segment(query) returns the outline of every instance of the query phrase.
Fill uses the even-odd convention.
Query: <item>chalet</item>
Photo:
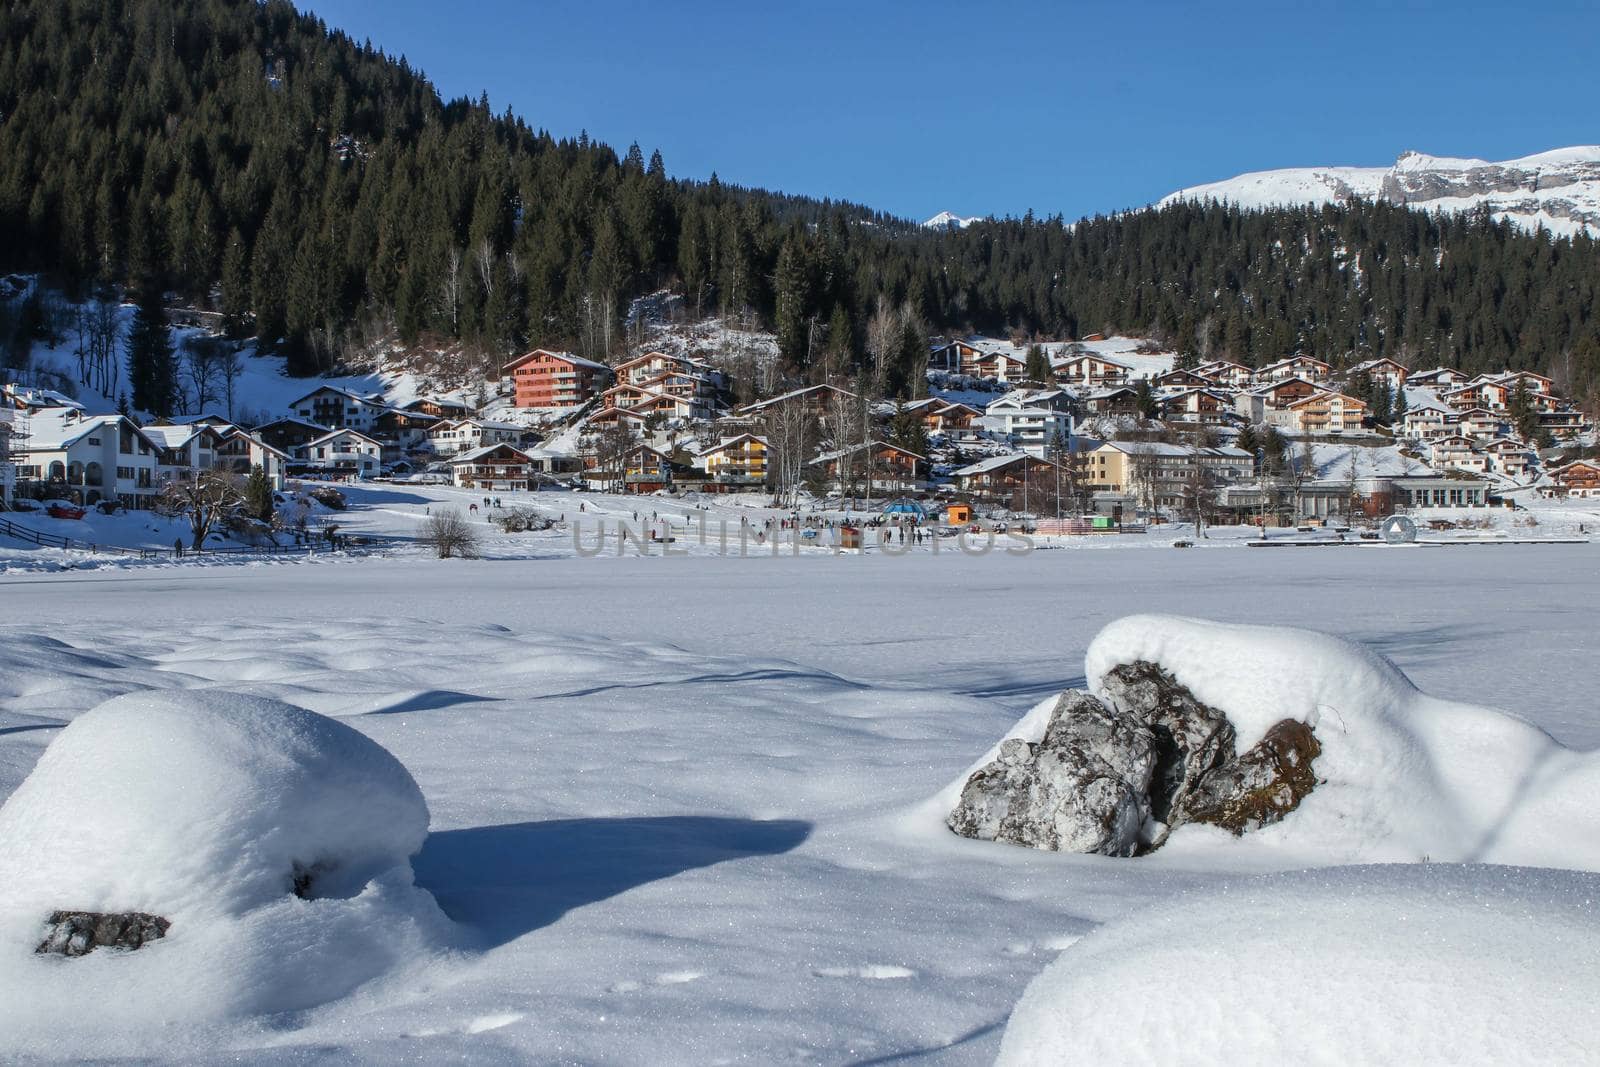
[[[378,417],[389,408],[380,396],[361,396],[336,386],[322,386],[288,404],[291,415],[305,421],[332,429],[349,428],[361,431],[370,431]]]
[[[814,417],[825,418],[829,413],[829,406],[838,398],[859,402],[857,394],[831,385],[821,384],[802,388],[744,406],[735,413],[740,416],[750,418],[766,416],[785,405],[794,402],[803,403]]]
[[[1443,367],[1424,371],[1414,371],[1409,373],[1406,380],[1408,385],[1414,387],[1424,387],[1442,391],[1465,385],[1469,376],[1457,370]]]
[[[514,405],[520,408],[565,409],[583,406],[608,385],[613,371],[606,365],[568,353],[559,353],[537,348],[504,365],[502,373],[512,378],[514,386]]]
[[[1260,395],[1269,410],[1287,410],[1296,403],[1312,396],[1321,391],[1321,387],[1307,377],[1295,375],[1280,379],[1251,391],[1251,395]]]
[[[1307,434],[1338,434],[1359,431],[1368,406],[1362,401],[1346,394],[1330,391],[1324,391],[1293,403],[1288,407],[1300,431]]]
[[[479,419],[464,419],[453,421],[441,421],[428,431],[427,439],[433,451],[443,457],[480,449],[487,445],[518,442],[526,431],[526,427],[516,424]]]
[[[807,465],[818,470],[841,490],[848,491],[851,487],[840,482],[847,464],[855,478],[868,485],[868,495],[879,489],[895,492],[913,492],[924,486],[928,470],[928,458],[880,439],[823,453]]]
[[[269,445],[255,433],[231,425],[219,429],[220,440],[215,450],[216,466],[240,476],[247,476],[253,468],[260,467],[274,488],[280,490],[285,487],[286,472],[290,457],[287,452]]]
[[[603,407],[601,410],[588,417],[585,423],[586,428],[599,428],[605,426],[623,424],[637,428],[642,427],[646,418],[645,414],[630,407]]]
[[[1234,413],[1232,397],[1214,388],[1193,388],[1160,399],[1158,406],[1159,417],[1165,421],[1215,426],[1227,424]]]
[[[931,346],[928,369],[954,373],[963,372],[964,368],[972,366],[983,351],[970,341],[955,340]]]
[[[601,395],[603,406],[608,408],[615,407],[631,409],[656,395],[651,391],[630,383],[620,383],[604,391]]]
[[[1063,469],[1059,464],[1036,456],[1025,454],[1008,454],[988,458],[955,470],[952,474],[960,490],[977,495],[1006,499],[1032,485],[1042,487],[1055,484]]]
[[[1497,438],[1482,446],[1483,453],[1488,456],[1492,469],[1508,477],[1520,480],[1525,478],[1531,473],[1536,461],[1535,453],[1524,444],[1508,438]]]
[[[948,401],[936,396],[906,403],[902,410],[917,413],[928,433],[960,434],[971,429],[975,420],[984,413],[966,404]]]
[[[1304,355],[1297,355],[1269,364],[1258,369],[1253,376],[1254,381],[1261,384],[1268,384],[1294,377],[1300,377],[1318,383],[1327,381],[1332,372],[1332,366],[1326,362]]]
[[[1184,369],[1174,369],[1158,375],[1151,379],[1152,386],[1159,389],[1171,388],[1180,390],[1213,388],[1223,384],[1219,380],[1202,375],[1196,371]]]
[[[989,379],[1002,383],[1014,382],[1020,380],[1024,377],[1026,365],[1026,356],[1008,345],[1005,349],[997,348],[983,351],[968,364],[963,365],[963,372],[973,377]]]
[[[1213,360],[1195,367],[1194,373],[1203,377],[1214,383],[1237,389],[1244,389],[1251,383],[1254,371],[1244,365],[1226,360]]]
[[[1553,411],[1539,411],[1538,416],[1540,431],[1547,431],[1556,438],[1569,438],[1580,435],[1588,429],[1589,423],[1582,413],[1571,409],[1565,408]]]
[[[142,426],[142,431],[157,447],[156,481],[159,488],[171,483],[192,481],[200,471],[209,470],[216,466],[216,454],[221,441],[218,431],[209,423],[182,425],[158,424]]]
[[[1506,427],[1503,412],[1491,411],[1485,408],[1472,408],[1459,412],[1456,422],[1457,432],[1468,437],[1488,439],[1500,436]]]
[[[1501,382],[1486,379],[1474,381],[1466,385],[1443,392],[1440,397],[1445,403],[1458,410],[1465,410],[1478,407],[1500,410],[1507,406],[1511,389]]]
[[[1083,399],[1083,407],[1089,414],[1109,416],[1139,416],[1139,395],[1132,387],[1123,386],[1096,390],[1085,395]]]
[[[83,404],[57,391],[39,388],[27,388],[14,383],[0,384],[0,409],[10,409],[29,413],[47,411],[54,409],[69,409],[81,412],[85,410]]]
[[[452,481],[455,486],[492,492],[525,490],[529,489],[535,473],[534,461],[526,452],[507,442],[496,442],[460,452],[450,462]]]
[[[1130,365],[1102,356],[1091,353],[1079,353],[1068,357],[1054,367],[1057,380],[1062,383],[1090,387],[1102,387],[1126,384],[1133,376],[1133,369]]]
[[[462,400],[439,397],[422,397],[413,400],[402,406],[400,410],[436,418],[458,419],[472,416],[476,410],[473,405]]]
[[[768,440],[755,434],[743,433],[723,440],[697,454],[694,459],[695,464],[706,472],[712,483],[706,487],[712,491],[732,491],[755,488],[765,484],[768,472]]]
[[[20,483],[42,483],[47,495],[65,497],[87,506],[113,499],[130,508],[148,508],[161,490],[155,478],[161,445],[148,437],[132,421],[121,415],[85,415],[76,407],[34,409],[29,420],[27,436],[12,440],[9,451]]]
[[[1405,366],[1388,357],[1381,357],[1356,364],[1348,369],[1347,376],[1351,382],[1362,379],[1375,384],[1381,381],[1388,386],[1392,393],[1396,392],[1406,385],[1409,372]]]
[[[315,439],[300,447],[298,454],[301,466],[330,474],[364,479],[376,475],[381,469],[382,443],[353,429],[339,429]]]
[[[1069,445],[1073,431],[1072,396],[1059,388],[1043,390],[1016,390],[990,403],[985,410],[986,420],[992,429],[1029,454],[1042,457],[1053,448],[1066,449]]]
[[[1445,435],[1451,431],[1447,427],[1447,420],[1452,416],[1439,404],[1424,404],[1407,410],[1402,420],[1402,431],[1405,436],[1419,440],[1425,440]]]
[[[645,444],[635,444],[618,458],[614,465],[598,465],[582,474],[584,481],[605,489],[635,493],[650,493],[659,491],[671,484],[674,464],[666,453]]]
[[[1529,371],[1511,371],[1495,376],[1494,380],[1514,390],[1520,380],[1528,393],[1542,396],[1551,396],[1554,392],[1552,378]]]
[[[1464,435],[1457,434],[1435,439],[1430,445],[1430,465],[1437,470],[1454,470],[1486,474],[1490,465],[1488,456],[1477,450],[1475,440]]]
[[[292,456],[297,455],[300,448],[311,441],[328,433],[331,427],[313,423],[296,418],[284,418],[256,427],[254,433],[269,446]]]
[[[1600,496],[1600,462],[1592,460],[1576,460],[1550,471],[1547,477],[1551,487],[1557,495],[1581,497],[1591,497]]]
[[[379,414],[368,434],[386,445],[384,458],[386,462],[396,461],[411,453],[430,449],[429,438],[431,431],[445,421],[436,416],[419,411],[400,409],[390,409]]]

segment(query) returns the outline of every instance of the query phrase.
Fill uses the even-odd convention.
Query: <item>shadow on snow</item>
[[[431,833],[414,863],[417,884],[431,892],[449,918],[477,929],[492,945],[500,945],[560,919],[567,912],[680,873],[733,860],[784,853],[797,847],[810,835],[811,823],[794,820],[763,821],[707,816],[569,819],[494,825]]]

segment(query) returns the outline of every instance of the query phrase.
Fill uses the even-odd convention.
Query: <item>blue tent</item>
[[[919,502],[906,498],[900,498],[891,502],[883,508],[882,514],[893,517],[912,518],[919,523],[926,519],[926,509]]]

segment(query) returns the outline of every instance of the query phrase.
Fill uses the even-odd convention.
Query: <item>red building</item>
[[[514,406],[530,408],[568,408],[581,406],[607,386],[611,378],[611,369],[605,365],[573,355],[538,349],[517,358],[503,367],[503,373],[512,377],[515,388]]]

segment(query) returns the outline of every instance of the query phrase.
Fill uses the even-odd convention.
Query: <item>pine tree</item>
[[[127,365],[132,407],[148,412],[159,420],[171,416],[177,396],[177,368],[175,350],[160,291],[148,288],[141,293],[127,338]]]
[[[1038,344],[1030,344],[1026,352],[1023,375],[1026,379],[1043,384],[1052,384],[1055,379],[1053,369],[1044,348]]]
[[[261,465],[254,465],[249,473],[243,492],[245,513],[251,517],[263,522],[270,522],[274,511],[274,495],[271,481]]]

